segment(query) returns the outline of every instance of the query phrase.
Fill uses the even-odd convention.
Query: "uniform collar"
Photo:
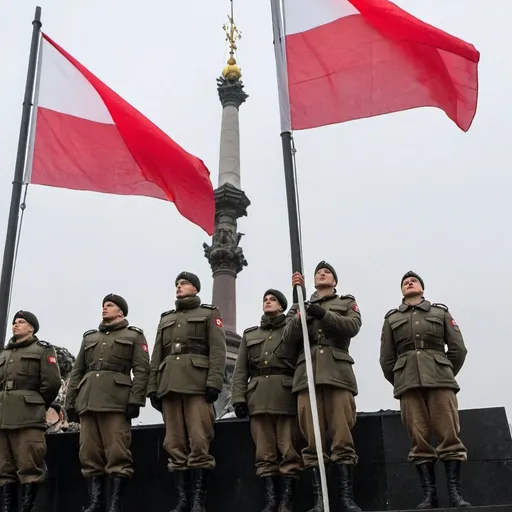
[[[38,340],[37,336],[34,335],[29,338],[28,339],[21,342],[16,342],[14,337],[13,337],[9,340],[8,345],[4,348],[9,349],[25,347],[30,345]]]
[[[339,296],[335,293],[330,295],[322,296],[320,296],[316,291],[311,295],[310,302],[320,303],[335,298]]]
[[[427,300],[423,300],[422,302],[414,306],[407,304],[403,301],[401,305],[398,308],[400,312],[404,312],[413,307],[421,309],[427,312],[429,311],[431,307],[431,303]]]
[[[107,324],[101,323],[97,329],[101,332],[106,332],[118,330],[126,327],[129,325],[128,320],[124,319],[119,322],[114,324]]]

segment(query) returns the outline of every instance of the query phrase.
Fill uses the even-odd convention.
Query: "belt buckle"
[[[180,354],[182,353],[182,346],[180,342],[177,342],[173,344],[171,350],[171,355]]]
[[[424,350],[425,348],[425,344],[424,340],[415,340],[415,349],[418,350]]]
[[[260,368],[260,375],[270,375],[270,367],[267,366],[265,367]]]

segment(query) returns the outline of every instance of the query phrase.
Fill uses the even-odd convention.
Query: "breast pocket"
[[[408,318],[402,318],[392,323],[390,321],[390,326],[392,330],[395,343],[411,338],[411,326]]]
[[[202,316],[200,317],[187,317],[187,334],[190,339],[195,340],[203,340],[206,336],[206,328],[207,316]]]
[[[434,316],[425,316],[426,323],[426,334],[436,337],[440,338],[444,338],[444,322],[441,318]]]
[[[92,363],[96,362],[94,352],[95,352],[94,347],[96,347],[98,343],[98,340],[92,340],[94,341],[87,342],[85,343],[84,348],[84,357],[86,365],[92,364]]]
[[[21,356],[17,371],[17,373],[21,375],[34,376],[38,376],[40,372],[40,356],[37,354],[28,354]]]
[[[263,344],[266,338],[258,338],[247,341],[247,355],[248,361],[253,362],[257,362],[261,355]]]
[[[125,338],[116,338],[114,341],[114,345],[112,351],[113,356],[122,359],[126,360],[130,360],[132,357],[133,344],[133,340]]]

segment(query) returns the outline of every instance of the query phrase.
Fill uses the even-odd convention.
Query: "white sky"
[[[464,134],[439,110],[423,109],[295,133],[308,294],[312,289],[312,271],[322,258],[335,265],[340,278],[339,292],[355,294],[363,314],[363,328],[350,347],[359,384],[358,409],[366,411],[399,407],[377,363],[383,314],[400,303],[400,277],[411,268],[425,278],[427,299],[447,304],[462,329],[470,353],[459,377],[461,408],[511,405],[509,331],[512,247],[510,137],[512,64],[510,60],[512,4],[505,0],[484,3],[476,0],[450,0],[443,2],[401,0],[396,3],[423,19],[474,44],[481,52],[479,109],[470,133]],[[202,301],[211,302],[211,273],[201,245],[209,239],[201,229],[180,217],[173,204],[147,198],[113,196],[33,186],[29,192],[11,310],[28,309],[39,315],[42,338],[78,353],[82,332],[99,325],[102,297],[109,292],[122,294],[130,303],[129,321],[145,330],[151,348],[161,312],[173,307],[175,274],[184,269],[200,274],[203,284]],[[186,2],[115,0],[78,2],[43,0],[43,30],[186,149],[204,160],[217,184],[221,110],[215,84],[228,55],[221,27],[229,10],[229,0],[197,0]],[[239,43],[238,57],[249,98],[241,108],[242,187],[253,203],[239,224],[244,252],[250,265],[238,276],[238,332],[260,321],[262,291],[271,286],[285,291],[291,300],[289,243],[269,2],[235,2],[235,14],[244,38]],[[35,1],[3,2],[0,14],[0,233],[3,251]],[[147,407],[142,416],[145,423],[160,421],[159,414]]]

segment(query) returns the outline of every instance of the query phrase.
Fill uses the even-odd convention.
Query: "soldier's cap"
[[[418,274],[411,270],[412,271],[409,271],[405,274],[404,275],[401,280],[401,287],[403,284],[404,280],[408,278],[409,277],[414,277],[419,281],[421,285],[423,290],[425,289],[424,282],[423,280]]]
[[[34,329],[34,333],[35,335],[38,331],[40,326],[39,327],[39,322],[36,316],[32,313],[28,311],[19,310],[15,315],[14,315],[12,323],[13,324],[15,323],[16,319],[23,319],[31,325]]]
[[[176,278],[175,282],[175,286],[177,286],[178,280],[183,279],[189,281],[192,285],[196,287],[197,291],[200,292],[201,286],[200,280],[198,276],[190,272],[185,271],[181,271]]]
[[[336,272],[333,266],[326,262],[327,261],[321,260],[323,261],[319,262],[315,269],[315,274],[321,269],[323,268],[327,269],[333,274],[335,281],[336,285],[338,282],[338,277]]]
[[[263,301],[267,295],[273,295],[278,301],[283,309],[284,310],[286,310],[288,305],[287,300],[284,294],[278,290],[274,289],[269,289],[264,293],[263,297]]]
[[[127,314],[128,316],[128,305],[125,299],[122,297],[118,295],[111,293],[104,297],[102,304],[102,306],[107,302],[111,302],[118,306],[121,310],[126,318]]]

